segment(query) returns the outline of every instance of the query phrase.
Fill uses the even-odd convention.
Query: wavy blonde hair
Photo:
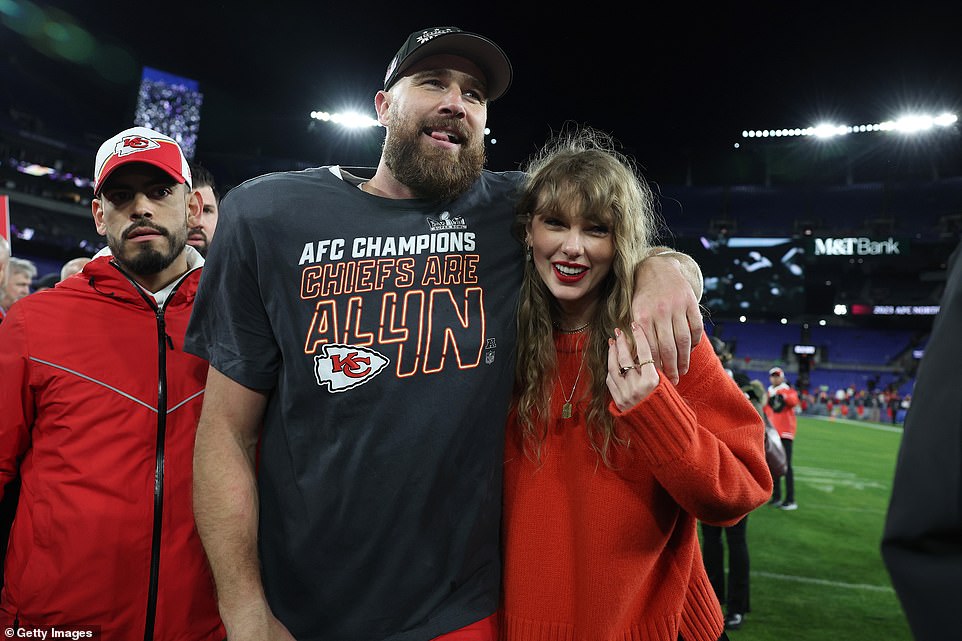
[[[587,415],[588,434],[591,445],[605,465],[610,466],[611,445],[622,446],[626,443],[615,431],[607,406],[610,398],[606,383],[608,341],[618,326],[630,340],[631,304],[636,268],[646,254],[661,227],[652,192],[633,160],[616,150],[614,139],[608,134],[588,127],[568,126],[530,159],[524,168],[527,175],[517,207],[513,231],[526,250],[526,232],[535,212],[560,211],[599,221],[611,229],[614,251],[612,267],[604,282],[591,327],[585,363],[589,374],[591,395]],[[561,310],[531,261],[525,261],[518,315],[518,354],[515,379],[515,402],[526,455],[539,462],[547,429],[548,408],[557,372],[557,360],[552,331]]]

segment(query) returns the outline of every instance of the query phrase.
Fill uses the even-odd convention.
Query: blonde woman
[[[714,641],[724,634],[722,612],[703,568],[696,531],[697,520],[726,525],[734,523],[768,499],[773,484],[764,457],[762,420],[714,355],[710,341],[701,341],[692,353],[689,371],[675,386],[655,367],[644,331],[630,320],[635,265],[650,252],[657,225],[651,192],[629,159],[616,151],[610,137],[588,128],[564,132],[530,162],[515,227],[527,253],[518,320],[519,332],[515,400],[507,428],[505,462],[504,563],[501,638],[513,641],[549,638],[588,640],[623,639]]]

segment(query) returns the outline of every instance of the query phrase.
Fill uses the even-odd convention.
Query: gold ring
[[[650,364],[654,364],[654,359],[650,359],[640,363],[634,364],[630,366],[620,367],[620,374],[623,378],[628,372],[633,369],[639,369],[645,365]]]

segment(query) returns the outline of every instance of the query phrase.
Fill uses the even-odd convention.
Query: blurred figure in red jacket
[[[770,384],[768,388],[768,402],[764,409],[766,416],[779,433],[786,453],[787,469],[784,479],[785,487],[785,498],[782,502],[781,487],[781,480],[775,480],[774,490],[770,504],[784,510],[796,510],[798,506],[795,500],[794,489],[794,480],[792,462],[792,449],[797,427],[795,408],[799,403],[799,398],[797,393],[786,380],[784,370],[780,367],[772,367],[769,372]]]

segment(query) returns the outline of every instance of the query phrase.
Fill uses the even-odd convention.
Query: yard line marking
[[[802,415],[805,418],[809,418],[826,422],[840,423],[888,432],[899,433],[903,432],[903,427],[894,427],[881,424],[867,422],[835,417],[810,416]]]
[[[756,576],[796,582],[813,584],[850,589],[894,593],[894,589],[890,586],[885,586],[865,584],[857,584],[834,581],[809,577],[805,577],[766,572],[762,571],[751,571],[751,575]]]

